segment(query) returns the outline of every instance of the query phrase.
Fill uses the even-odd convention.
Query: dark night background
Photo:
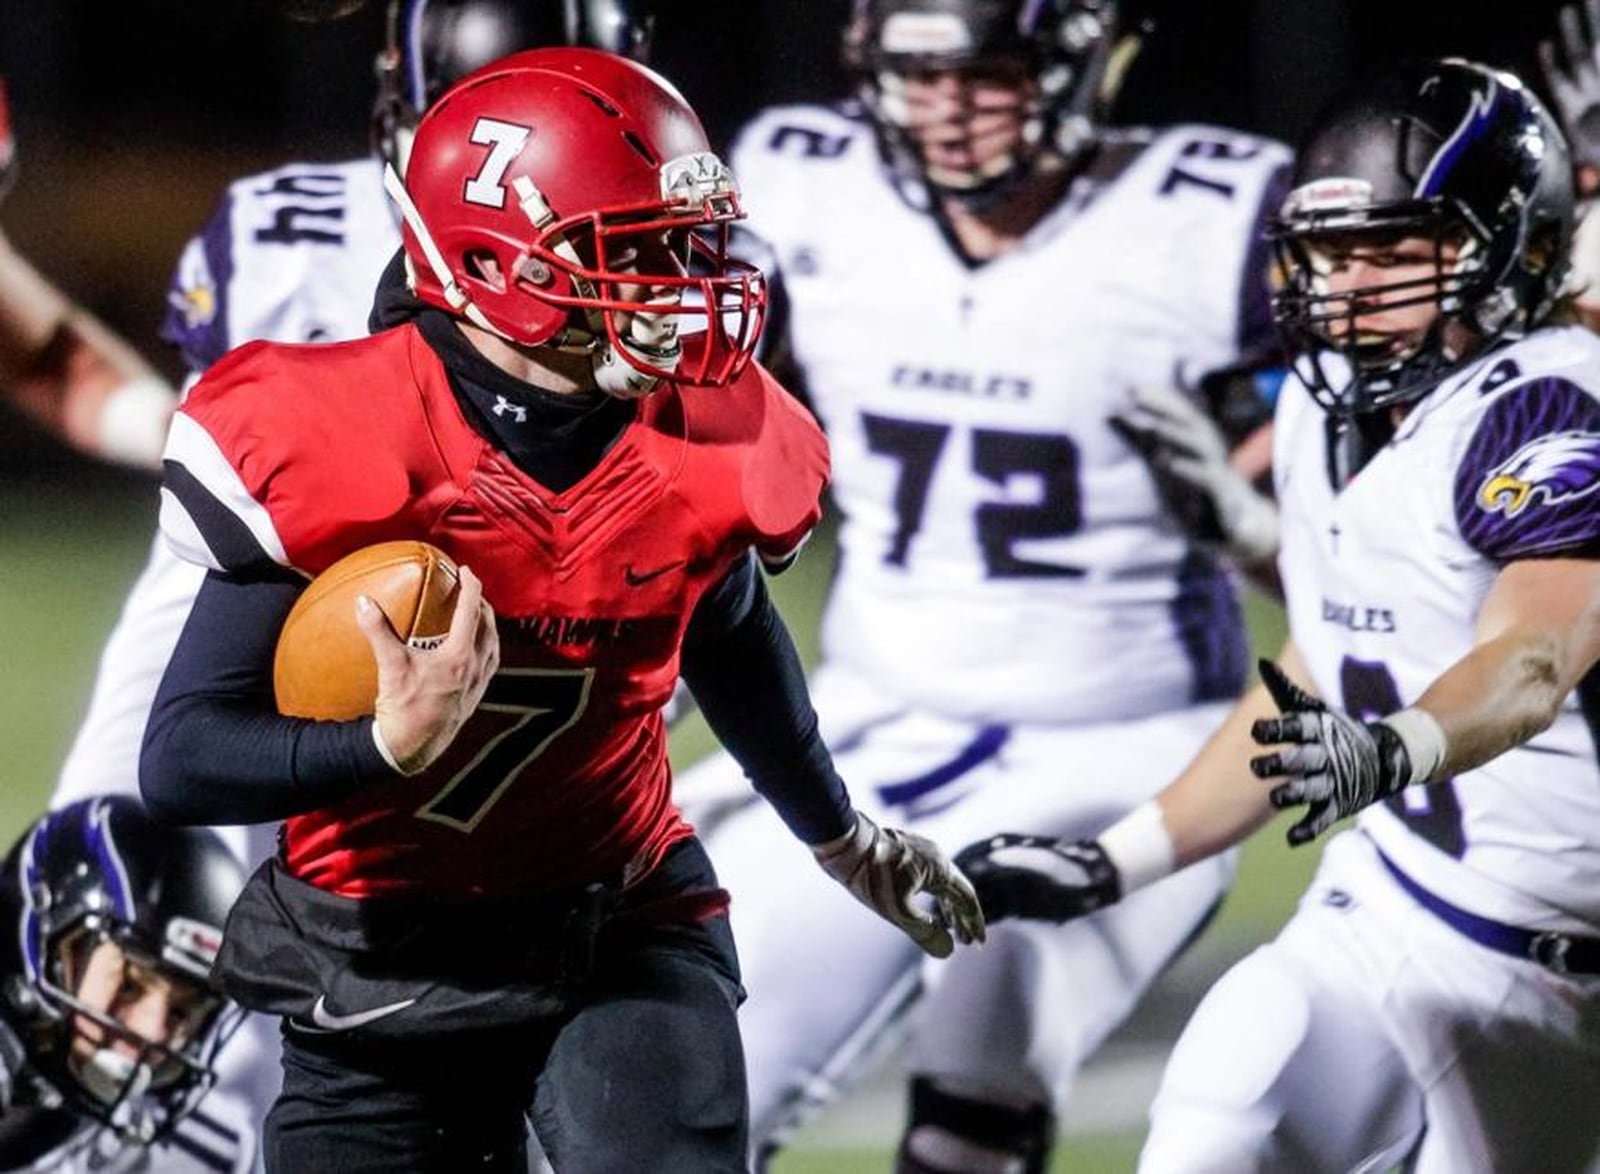
[[[0,0],[0,68],[8,82],[19,138],[22,173],[0,221],[16,243],[50,276],[123,332],[171,375],[177,370],[154,336],[168,272],[184,240],[202,222],[228,178],[294,158],[346,158],[366,151],[374,53],[381,39],[382,0],[343,20],[323,25],[292,24],[267,0],[128,0]],[[1554,29],[1555,2],[1410,2],[1398,0],[1129,0],[1124,24],[1143,24],[1146,38],[1114,116],[1122,122],[1213,121],[1292,139],[1325,96],[1354,71],[1402,55],[1460,53],[1532,75],[1533,46]],[[837,66],[836,45],[849,0],[664,0],[654,63],[685,90],[719,144],[765,102],[841,96],[849,85]],[[0,468],[13,476],[73,460],[36,436],[18,417],[0,408]]]

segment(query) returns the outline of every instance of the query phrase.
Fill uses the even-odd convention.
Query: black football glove
[[[1396,793],[1412,781],[1413,773],[1408,750],[1397,732],[1383,721],[1363,722],[1329,707],[1294,684],[1273,661],[1264,659],[1258,662],[1262,679],[1282,713],[1279,717],[1256,720],[1251,729],[1252,738],[1262,746],[1286,745],[1290,747],[1251,758],[1250,766],[1256,777],[1286,779],[1270,791],[1270,802],[1279,810],[1305,804],[1306,816],[1289,828],[1286,839],[1293,847],[1309,842],[1338,820]]]
[[[1001,834],[970,844],[956,855],[955,862],[976,890],[988,923],[1010,918],[1064,922],[1082,917],[1121,899],[1121,876],[1096,840],[1071,842],[1035,835]]]

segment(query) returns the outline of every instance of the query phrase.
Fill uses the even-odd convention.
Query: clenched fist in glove
[[[1270,801],[1278,810],[1305,804],[1306,815],[1288,830],[1288,843],[1296,846],[1309,842],[1336,821],[1385,798],[1411,784],[1430,781],[1445,757],[1445,737],[1436,720],[1424,710],[1411,708],[1369,723],[1332,709],[1294,684],[1273,661],[1260,661],[1261,677],[1282,715],[1255,721],[1250,734],[1259,745],[1288,747],[1252,758],[1249,764],[1256,777],[1286,779],[1271,790]]]
[[[891,828],[881,828],[858,811],[854,829],[842,837],[811,847],[818,864],[863,904],[907,934],[925,952],[940,959],[953,953],[952,935],[964,945],[984,940],[984,915],[972,887],[936,844],[920,835]],[[917,898],[931,899],[934,909],[918,908]]]

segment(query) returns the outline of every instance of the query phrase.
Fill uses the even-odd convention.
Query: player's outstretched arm
[[[1571,693],[1600,660],[1600,559],[1552,558],[1513,561],[1499,573],[1478,614],[1473,649],[1427,688],[1415,704],[1433,714],[1444,731],[1446,746],[1436,777],[1450,777],[1482,764],[1548,728]]]
[[[102,459],[158,470],[167,427],[178,398],[133,349],[44,278],[0,232],[0,393],[26,414],[80,450]],[[17,171],[17,153],[4,85],[0,83],[0,198],[6,193]]]
[[[1273,691],[1283,714],[1258,722],[1252,732],[1257,742],[1278,748],[1253,759],[1252,767],[1262,778],[1279,780],[1269,794],[1279,808],[1305,807],[1305,816],[1289,830],[1290,844],[1306,843],[1334,822],[1410,785],[1441,780],[1475,768],[1538,734],[1554,721],[1564,700],[1600,658],[1600,561],[1580,559],[1514,561],[1500,573],[1479,614],[1475,646],[1428,687],[1414,705],[1369,723],[1329,708],[1280,678]]]
[[[178,398],[172,388],[123,340],[49,282],[0,233],[0,392],[24,413],[83,452],[105,460],[152,470],[158,469],[168,424]]]
[[[1089,914],[1188,865],[1239,844],[1274,815],[1269,795],[1247,765],[1258,748],[1250,734],[1254,724],[1278,711],[1268,690],[1263,684],[1248,692],[1181,774],[1158,795],[1139,806],[1095,838],[1074,842],[1032,836],[998,835],[969,845],[956,855],[955,862],[971,878],[989,921],[1015,917],[1061,922]],[[1305,670],[1297,651],[1289,644],[1278,659],[1293,676],[1304,680]]]
[[[401,773],[411,775],[425,769],[445,751],[477,707],[499,663],[499,643],[492,609],[484,598],[481,580],[465,565],[460,568],[460,594],[448,634],[436,648],[412,649],[396,635],[380,608],[364,595],[357,600],[357,621],[372,647],[378,668],[378,690],[372,734],[380,752]]]

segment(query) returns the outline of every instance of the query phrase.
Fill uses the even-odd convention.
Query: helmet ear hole
[[[505,276],[497,258],[493,253],[485,249],[473,249],[463,255],[463,266],[467,277],[489,287],[496,293],[504,293],[506,289]]]
[[[1531,272],[1541,274],[1547,273],[1558,263],[1565,260],[1564,230],[1562,224],[1547,221],[1535,227],[1529,235],[1523,251],[1523,264]]]

